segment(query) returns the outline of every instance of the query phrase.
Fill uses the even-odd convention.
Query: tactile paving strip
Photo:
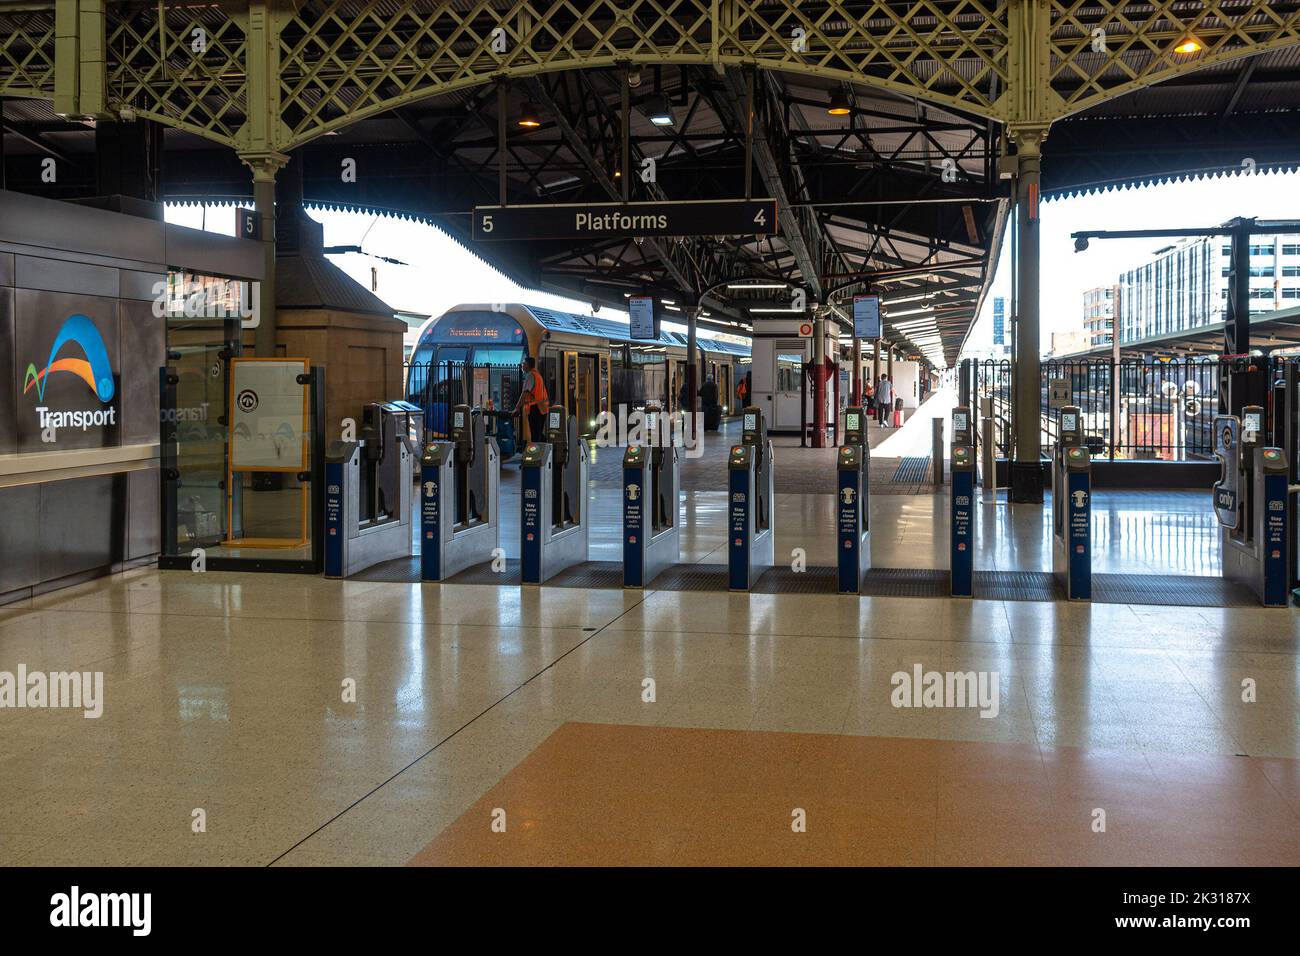
[[[414,556],[407,558],[399,558],[371,566],[351,576],[348,580],[372,582],[410,584],[421,582],[420,556]]]
[[[838,589],[838,571],[835,567],[814,566],[798,572],[788,567],[773,567],[764,572],[755,583],[752,591],[756,593],[776,594],[781,593],[818,593],[835,594]]]
[[[976,598],[987,600],[1026,601],[1047,602],[1064,599],[1064,592],[1051,572],[1031,571],[975,571],[973,575],[973,591]]]
[[[486,562],[470,567],[448,579],[447,583],[462,584],[478,584],[517,585],[521,584],[521,575],[520,562],[516,559],[507,559],[505,569],[501,571],[493,571],[491,560]]]
[[[1143,574],[1098,574],[1093,575],[1093,603],[1204,607],[1259,607],[1258,598],[1244,585],[1217,577]],[[974,571],[974,597],[985,600],[1052,602],[1064,599],[1063,589],[1050,571]],[[948,570],[873,568],[866,575],[861,594],[870,597],[944,598],[950,595]],[[756,582],[752,593],[836,593],[838,586],[837,568],[814,565],[799,573],[785,567],[768,568]],[[728,591],[728,566],[720,564],[677,564],[666,569],[649,586],[655,591]],[[548,581],[546,586],[608,589],[622,587],[622,564],[614,561],[592,561],[566,569]],[[419,556],[380,563],[353,576],[351,580],[408,584],[421,582]],[[447,583],[466,584],[520,585],[519,560],[508,559],[504,571],[493,571],[491,562],[482,563],[453,576]]]
[[[903,458],[891,479],[892,483],[917,484],[927,479],[930,469],[930,457],[911,456]]]
[[[881,568],[872,568],[866,573],[861,592],[862,596],[885,597],[944,597],[950,595],[949,574],[948,570]]]
[[[726,565],[718,564],[676,564],[666,569],[653,579],[649,588],[656,590],[683,591],[726,591],[728,587],[728,569]]]
[[[1183,575],[1105,574],[1093,574],[1093,601],[1099,603],[1135,604],[1170,606],[1221,607],[1260,607],[1260,600],[1248,588],[1240,583],[1217,577]]]
[[[549,586],[590,589],[595,588],[621,588],[623,584],[623,566],[621,562],[611,561],[589,561],[560,571],[545,583]]]

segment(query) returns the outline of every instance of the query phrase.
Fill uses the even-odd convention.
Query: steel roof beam
[[[774,132],[784,144],[789,142],[789,134],[773,109],[759,111],[759,100],[767,99],[762,74],[754,76],[753,131],[753,160],[757,165],[769,195],[776,200],[782,238],[793,253],[804,284],[813,298],[822,302],[820,234],[807,231],[801,212],[794,207],[782,173],[784,169],[791,179],[790,187],[798,194],[804,194],[806,186],[796,164],[787,155],[785,164],[779,163],[770,143]],[[724,83],[723,96],[739,128],[747,128],[746,90],[744,79],[736,71],[727,71],[723,78]]]

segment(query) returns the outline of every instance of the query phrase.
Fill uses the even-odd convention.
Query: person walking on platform
[[[890,414],[893,406],[893,392],[892,383],[886,374],[882,374],[876,390],[877,417],[881,427],[889,427]]]
[[[712,376],[708,376],[700,389],[699,396],[704,418],[704,428],[708,431],[716,431],[720,425],[721,417],[721,408],[719,404],[719,389]]]
[[[521,395],[511,414],[518,416],[523,409],[522,423],[523,439],[525,444],[535,441],[542,441],[545,436],[545,416],[549,408],[549,399],[545,384],[536,367],[536,359],[531,356],[525,356],[521,363],[523,375]]]

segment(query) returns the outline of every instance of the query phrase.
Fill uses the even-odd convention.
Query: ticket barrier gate
[[[975,490],[976,463],[970,407],[958,406],[952,410],[952,439],[950,448],[951,482],[950,507],[950,594],[955,597],[973,597],[973,562],[975,522]]]
[[[1291,536],[1288,507],[1289,479],[1286,456],[1281,448],[1261,446],[1264,409],[1260,406],[1243,406],[1241,417],[1223,414],[1215,418],[1215,453],[1221,465],[1221,478],[1214,486],[1214,507],[1222,532],[1222,563],[1224,577],[1247,585],[1266,607],[1286,607],[1288,592],[1287,554]]]
[[[480,409],[458,404],[451,409],[451,440],[426,444],[421,461],[420,479],[421,521],[421,581],[443,581],[470,567],[491,559],[500,542],[499,504],[500,455],[496,439],[486,435],[484,418]]]
[[[1076,406],[1067,406],[1061,409],[1059,419],[1059,440],[1054,451],[1052,481],[1053,539],[1053,573],[1064,588],[1069,600],[1090,601],[1092,588],[1091,507],[1091,454],[1084,437],[1081,410]]]
[[[412,487],[415,452],[409,440],[406,422],[398,412],[379,402],[363,409],[362,439],[351,441],[334,440],[327,448],[325,471],[325,577],[342,579],[383,561],[411,556]]]
[[[680,557],[679,514],[679,461],[677,447],[654,440],[653,447],[631,446],[626,449],[623,460],[623,584],[625,588],[643,588],[648,586],[659,573],[678,562]],[[657,406],[647,406],[645,434],[657,437],[659,410]]]
[[[587,444],[579,439],[576,417],[569,415],[563,406],[552,405],[547,415],[547,441],[525,444],[521,464],[521,583],[540,585],[560,571],[589,560],[589,518],[587,504],[589,453]]]
[[[837,458],[838,556],[838,591],[842,594],[860,594],[871,563],[869,531],[869,483],[870,449],[867,437],[868,415],[863,407],[848,407],[845,413],[845,443],[840,447]]]
[[[742,443],[732,447],[728,462],[729,481],[728,540],[728,586],[731,591],[749,591],[762,573],[774,564],[774,490],[772,466],[772,448],[762,410],[748,405],[743,411]]]

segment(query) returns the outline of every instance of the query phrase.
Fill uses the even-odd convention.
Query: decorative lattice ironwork
[[[247,115],[246,36],[243,25],[214,8],[174,8],[160,15],[159,8],[139,9],[109,21],[107,33],[109,106],[113,108],[132,107],[139,115],[231,145]]]
[[[1069,114],[1144,86],[1229,59],[1300,43],[1300,2],[1289,0],[1128,0],[1100,3],[1095,0],[1051,0],[1050,75],[1053,89],[1061,96]]]
[[[1041,124],[1159,81],[1226,60],[1300,43],[1300,0],[699,0],[304,0],[294,4],[204,5],[111,3],[107,4],[105,102],[224,143],[249,145],[245,122],[255,121],[260,147],[285,150],[353,122],[422,99],[496,79],[626,64],[744,64],[865,84],[1015,124]],[[56,57],[54,5],[0,13],[0,95],[52,97],[57,74],[79,68],[75,54]],[[206,43],[196,51],[193,31],[203,29]],[[266,29],[249,27],[256,16]],[[1197,49],[1178,52],[1190,40]]]
[[[424,96],[478,83],[496,74],[529,75],[547,71],[612,65],[620,62],[746,64],[860,81],[995,116],[994,102],[1008,83],[1006,0],[912,0],[908,3],[840,0],[814,4],[773,4],[757,0],[607,0],[590,4],[561,0],[481,0],[465,10],[447,3],[405,3],[395,14],[389,2],[305,4],[286,24],[281,36],[281,95],[285,122],[295,141]]]
[[[914,0],[910,2],[844,2],[772,4],[761,0],[735,0],[733,16],[719,20],[720,58],[724,61],[747,61],[777,69],[816,73],[848,80],[868,80],[872,85],[993,116],[995,101],[1008,84],[1007,59],[1008,35],[1007,0]],[[801,29],[804,49],[798,49],[794,41]]]
[[[41,11],[0,13],[0,95],[11,96],[50,97],[54,94],[55,74],[55,25],[53,11]]]

